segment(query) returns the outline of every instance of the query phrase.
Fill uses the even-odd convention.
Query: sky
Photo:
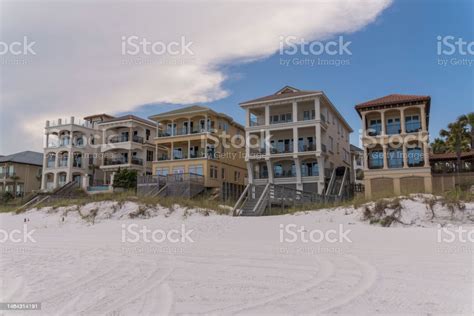
[[[45,120],[84,116],[97,113],[123,114],[130,113],[144,117],[192,104],[205,105],[231,116],[240,123],[244,123],[244,113],[238,103],[271,94],[288,85],[305,90],[323,90],[354,130],[351,142],[357,145],[361,122],[354,108],[355,104],[393,93],[431,95],[430,136],[436,137],[439,130],[462,114],[474,111],[474,45],[467,51],[467,44],[474,42],[474,2],[469,0],[368,0],[300,1],[271,1],[128,2],[90,1],[83,3],[75,1],[56,2],[46,1],[20,2],[0,0],[0,54],[4,45],[27,39],[35,53],[13,55],[10,50],[0,56],[0,154],[8,154],[24,150],[41,151]],[[331,55],[331,51],[304,54],[301,48],[292,56],[287,45],[280,50],[281,42],[289,39],[317,44],[325,44],[342,39],[350,53]],[[142,48],[136,56],[127,41],[134,36],[155,43],[191,44],[177,55],[156,53],[149,55]],[[465,49],[456,48],[452,55],[447,45],[440,45],[444,52],[438,53],[439,38],[450,37],[467,42]],[[329,65],[307,64],[316,60],[333,63]]]

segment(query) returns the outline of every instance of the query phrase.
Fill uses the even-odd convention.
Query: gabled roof
[[[417,95],[411,95],[395,94],[391,94],[386,96],[378,98],[359,104],[355,106],[356,110],[372,107],[388,105],[400,104],[414,102],[420,102],[425,101],[429,103],[431,99],[431,96]]]
[[[149,117],[150,119],[154,119],[158,117],[172,116],[181,114],[185,114],[191,112],[203,112],[208,111],[211,109],[210,108],[202,106],[196,105],[191,105],[193,106],[189,106],[170,111],[157,114]]]
[[[138,117],[134,115],[125,115],[123,116],[118,117],[102,122],[100,122],[99,125],[106,124],[113,122],[124,121],[130,120],[134,120],[142,123],[150,125],[155,126],[155,123],[151,121]]]
[[[24,151],[22,152],[17,153],[10,155],[0,157],[0,163],[10,162],[17,163],[33,165],[42,166],[43,164],[43,154],[38,152],[28,151]]]
[[[113,119],[114,117],[114,116],[104,113],[100,114],[90,115],[83,118],[85,120],[89,120],[95,118],[100,118]]]
[[[250,104],[277,100],[303,96],[322,93],[322,91],[310,90],[301,90],[290,86],[286,86],[279,90],[275,93],[270,95],[247,101],[240,103],[241,106],[244,106]]]

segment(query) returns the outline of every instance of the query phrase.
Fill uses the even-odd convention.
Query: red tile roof
[[[430,160],[452,160],[457,159],[457,154],[455,153],[442,153],[440,154],[430,154]],[[463,152],[461,153],[461,157],[462,159],[474,157],[474,150],[472,150],[468,152]]]
[[[412,95],[395,94],[391,94],[386,96],[368,101],[355,106],[356,110],[370,107],[388,105],[398,104],[403,103],[416,102],[423,101],[430,102],[431,98],[430,96]]]

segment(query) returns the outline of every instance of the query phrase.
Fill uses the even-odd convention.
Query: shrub
[[[137,171],[135,170],[123,169],[122,170],[118,170],[118,171],[114,176],[113,187],[116,188],[131,189],[135,189],[137,185]]]

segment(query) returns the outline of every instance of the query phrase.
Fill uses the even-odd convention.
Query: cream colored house
[[[21,197],[27,194],[40,189],[41,185],[43,155],[44,154],[30,151],[26,151],[0,157],[0,193],[8,192],[17,197]]]
[[[246,112],[246,126],[245,130],[247,142],[245,159],[249,176],[249,183],[253,185],[262,185],[269,183],[307,192],[323,194],[333,171],[337,167],[343,167],[350,168],[351,164],[349,137],[352,129],[323,91],[306,91],[287,86],[273,94],[239,104]]]
[[[151,116],[149,119],[155,122],[158,132],[154,140],[157,155],[153,165],[153,174],[160,176],[187,174],[196,174],[203,177],[204,187],[208,189],[220,189],[224,197],[235,197],[242,192],[246,181],[246,171],[244,159],[245,147],[244,128],[230,117],[222,113],[218,113],[207,107],[195,105]]]
[[[43,165],[43,174],[41,184],[42,190],[50,191],[62,186],[71,181],[77,181],[79,184],[87,174],[93,179],[96,174],[96,169],[100,164],[99,156],[101,139],[97,124],[112,117],[103,113],[102,115],[87,117],[83,121],[72,117],[69,120],[65,119],[59,119],[56,121],[46,121],[45,130],[44,158]]]
[[[132,115],[127,115],[110,119],[98,123],[98,128],[103,140],[100,147],[101,160],[100,167],[103,173],[103,184],[110,184],[112,175],[120,169],[129,169],[136,170],[139,175],[152,175],[152,164],[156,156],[154,143],[153,139],[157,132],[156,125],[152,122],[142,118]]]
[[[362,120],[362,140],[364,149],[365,163],[364,178],[366,197],[404,194],[412,192],[432,192],[432,181],[429,158],[429,140],[428,129],[431,97],[426,96],[392,94],[356,105],[356,109]]]

